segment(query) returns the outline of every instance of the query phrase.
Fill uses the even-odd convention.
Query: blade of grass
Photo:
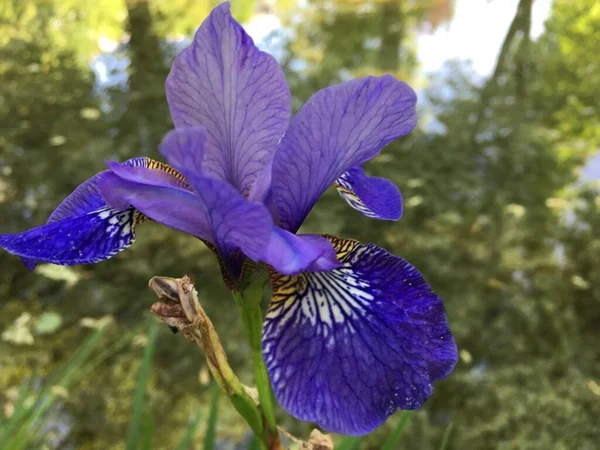
[[[184,436],[178,445],[176,450],[187,450],[191,447],[194,436],[201,417],[201,413],[199,409],[195,414],[193,418],[188,427]]]
[[[90,335],[84,342],[73,354],[60,370],[50,376],[44,387],[36,396],[36,400],[30,405],[24,409],[19,420],[12,421],[10,426],[2,431],[2,438],[8,438],[2,441],[5,446],[4,450],[19,450],[25,448],[30,440],[35,437],[47,420],[46,412],[54,403],[58,396],[53,390],[57,385],[66,389],[76,380],[81,371],[81,367],[91,352],[100,343],[107,326],[103,326]]]
[[[46,390],[50,390],[53,386],[58,385],[65,387],[73,382],[75,375],[79,376],[83,364],[87,359],[91,352],[99,343],[102,338],[107,327],[107,323],[94,331],[69,358],[62,368],[50,375],[47,381],[45,382]]]
[[[13,406],[13,410],[11,416],[0,423],[0,437],[4,436],[3,435],[3,430],[15,421],[18,421],[27,410],[25,403],[32,389],[33,383],[33,377],[30,377],[23,382],[19,391],[18,396]],[[1,438],[0,442],[2,442]]]
[[[142,426],[142,431],[141,446],[142,450],[152,450],[152,441],[154,426],[154,421],[153,417],[151,413],[146,411],[143,415]]]
[[[6,420],[0,423],[0,442],[5,442],[9,441],[10,432],[18,427],[19,423],[25,418],[29,410],[25,404],[32,390],[34,379],[33,377],[29,377],[21,386],[18,397],[14,405],[13,411],[10,417]]]
[[[99,366],[105,364],[108,359],[112,358],[128,345],[130,344],[134,337],[138,335],[145,330],[147,324],[143,322],[131,330],[120,333],[120,338],[115,342],[113,342],[109,345],[103,346],[98,353],[94,355],[94,357],[89,360],[83,372],[82,378],[84,378],[89,374],[95,372]]]
[[[363,439],[363,437],[355,437],[347,436],[349,437],[345,437],[339,445],[335,446],[335,450],[355,450],[359,448],[359,446]]]
[[[205,434],[204,445],[204,450],[214,450],[215,439],[216,437],[216,433],[217,415],[218,411],[220,390],[217,384],[214,383],[211,390],[211,401],[208,421],[206,430]]]
[[[400,418],[398,422],[386,440],[380,450],[396,450],[400,441],[402,432],[410,420],[413,411],[407,410],[402,411]]]
[[[132,416],[129,429],[126,448],[129,450],[137,450],[139,446],[140,427],[142,422],[144,403],[151,366],[152,355],[158,329],[158,322],[153,320],[149,333],[147,345],[145,347],[135,392]]]
[[[447,446],[449,441],[449,437],[451,433],[452,427],[453,427],[452,423],[447,426],[440,446],[440,450],[445,450]]]

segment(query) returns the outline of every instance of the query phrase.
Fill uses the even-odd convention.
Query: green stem
[[[266,278],[263,273],[252,277],[240,292],[234,292],[233,295],[236,302],[240,307],[244,329],[245,329],[251,348],[257,387],[261,409],[264,416],[269,433],[274,440],[279,441],[274,411],[274,402],[267,371],[262,355],[261,337],[263,319],[261,309],[261,302]]]

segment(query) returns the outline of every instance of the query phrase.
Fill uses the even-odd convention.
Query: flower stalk
[[[149,285],[161,301],[154,303],[151,308],[151,312],[172,328],[181,331],[189,341],[197,344],[204,352],[208,366],[214,379],[222,390],[228,397],[238,412],[247,422],[258,438],[263,450],[279,449],[272,445],[273,439],[271,432],[267,433],[263,424],[265,421],[255,401],[249,393],[250,389],[243,385],[233,371],[227,360],[227,357],[212,323],[199,303],[196,291],[188,276],[179,279],[164,277],[154,277],[150,280]]]
[[[233,297],[240,308],[243,325],[251,348],[252,357],[260,405],[269,437],[270,449],[283,449],[279,437],[274,410],[274,400],[266,367],[263,358],[261,340],[263,320],[261,306],[265,284],[269,281],[265,271],[257,271],[245,280],[240,291],[233,291]]]

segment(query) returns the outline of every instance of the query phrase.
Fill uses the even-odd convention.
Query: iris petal
[[[275,210],[279,226],[293,232],[297,231],[302,222],[324,191],[350,168],[376,156],[385,145],[413,130],[416,124],[416,96],[412,89],[406,84],[387,75],[380,78],[372,77],[358,79],[323,89],[311,97],[295,116],[280,143],[273,159],[270,203],[270,209]]]
[[[215,178],[189,172],[185,181],[193,187],[193,192],[171,185],[157,185],[151,174],[144,174],[151,169],[121,167],[117,172],[105,175],[99,182],[99,189],[107,203],[116,208],[121,208],[125,205],[131,205],[152,219],[168,226],[193,235],[214,245],[221,256],[226,267],[230,269],[234,278],[238,270],[232,266],[233,254],[238,248],[250,258],[257,261],[262,259],[268,244],[273,226],[270,214],[264,205],[246,200],[239,192],[226,182]]]
[[[273,223],[269,212],[264,205],[257,202],[251,202],[246,199],[228,183],[218,179],[202,176],[197,176],[190,179],[197,195],[202,201],[208,220],[213,232],[213,242],[217,248],[227,264],[228,257],[238,248],[252,260],[257,261],[262,259],[270,239]]]
[[[315,271],[330,270],[340,266],[334,249],[328,240],[318,235],[296,235],[274,226],[271,238],[263,260],[279,273],[284,274],[295,274],[305,271]]]
[[[120,163],[112,161],[106,161],[111,172],[124,179],[129,181],[157,186],[168,187],[185,190],[191,190],[182,174],[170,166],[161,162],[147,158],[143,158],[144,165],[137,165],[133,166],[126,163]]]
[[[98,262],[110,258],[131,245],[135,239],[135,227],[142,219],[139,213],[132,208],[120,212],[105,205],[100,209],[61,219],[21,233],[5,235],[0,235],[0,246],[11,253],[26,259],[27,263],[32,262],[33,266],[40,261],[62,265],[72,265]]]
[[[118,176],[114,173],[107,173],[101,176],[98,185],[99,190],[103,197],[110,206],[116,209],[122,209],[132,206],[147,216],[156,221],[176,229],[193,235],[202,239],[211,239],[211,230],[203,210],[203,205],[192,192],[182,189],[136,182]]]
[[[259,50],[240,25],[231,16],[229,3],[224,3],[214,9],[198,30],[191,45],[182,51],[176,58],[166,82],[166,92],[172,118],[176,128],[188,127],[201,125],[207,129],[207,141],[204,162],[205,172],[227,181],[243,193],[247,192],[263,166],[270,161],[278,141],[286,129],[290,115],[290,93],[283,72],[272,56]]]
[[[206,140],[206,130],[202,127],[187,127],[178,129],[172,130],[165,136],[160,146],[160,152],[167,160],[171,165],[181,172],[195,173],[199,174],[202,173],[202,169]]]
[[[104,211],[106,204],[98,192],[97,184],[100,176],[109,171],[103,171],[87,180],[77,187],[51,214],[46,224],[51,224],[62,220],[79,216],[84,216],[88,213],[95,211]],[[130,167],[150,165],[152,160],[145,157],[138,157],[126,161],[121,165]],[[33,270],[39,261],[22,256],[22,261],[28,269]],[[44,250],[32,248],[28,250],[21,248],[20,252],[29,253],[33,253]],[[35,245],[36,240],[30,239],[30,244]],[[40,230],[38,226],[38,239],[41,239]],[[143,217],[139,217],[138,222],[143,221]],[[79,264],[76,261],[69,264]],[[123,211],[129,207],[124,207]],[[22,235],[25,233],[18,233]]]
[[[276,396],[280,404],[293,415],[301,420],[315,422],[328,431],[351,435],[366,434],[384,422],[397,409],[417,409],[432,394],[432,382],[445,378],[453,369],[457,361],[457,349],[448,326],[442,302],[414,267],[405,261],[376,246],[331,237],[332,242],[344,267],[327,272],[306,273],[296,276],[272,276],[273,299],[267,313],[263,330],[263,353]]]
[[[359,211],[368,217],[377,219],[388,220],[398,220],[402,214],[402,198],[399,189],[390,181],[384,178],[376,177],[368,177],[360,166],[355,166],[343,174],[334,184],[342,198],[353,208]]]

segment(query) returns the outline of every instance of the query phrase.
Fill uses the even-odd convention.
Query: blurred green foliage
[[[452,1],[312,1],[304,5],[285,2],[276,11],[286,31],[274,30],[271,41],[283,41],[282,61],[297,108],[317,89],[350,77],[390,72],[420,88],[421,126],[409,137],[389,146],[367,169],[398,184],[405,198],[405,214],[399,223],[374,222],[357,214],[330,191],[310,215],[304,230],[342,235],[382,245],[416,265],[444,300],[462,358],[453,376],[439,384],[427,406],[413,414],[401,437],[401,448],[438,449],[451,422],[446,449],[595,449],[600,439],[600,185],[580,180],[581,167],[600,148],[600,67],[600,8],[595,0],[555,0],[544,34],[530,42],[531,0],[522,0],[493,74],[482,86],[466,64],[449,63],[438,73],[425,77],[418,71],[418,32],[434,28],[452,16]],[[171,125],[164,93],[164,80],[179,44],[171,38],[192,33],[214,2],[143,0],[1,0],[0,5],[0,115],[3,124],[0,139],[0,233],[19,231],[43,223],[55,206],[81,182],[103,168],[104,159],[124,159],[138,155],[157,157],[158,142]],[[243,382],[251,382],[250,351],[212,255],[194,238],[150,223],[144,225],[133,248],[99,265],[68,268],[39,267],[32,275],[11,255],[0,253],[0,393],[4,416],[18,412],[19,389],[28,378],[34,388],[74,353],[93,318],[110,315],[116,320],[104,336],[101,351],[82,367],[79,382],[69,387],[40,438],[49,448],[124,449],[144,346],[147,340],[145,313],[153,298],[146,281],[153,275],[191,276]],[[190,427],[190,418],[209,418],[210,396],[201,354],[181,338],[160,327],[154,348],[153,369],[148,373],[141,430],[153,424],[152,448],[176,448]],[[221,400],[215,443],[247,442],[247,430],[227,402]],[[358,444],[362,449],[379,449],[403,417],[400,413]],[[233,2],[240,21],[273,8],[274,2]],[[59,330],[39,333],[46,313],[58,313],[63,321]],[[285,427],[306,437],[310,427],[280,415]],[[198,426],[194,443],[200,449],[206,427]],[[116,41],[110,52],[101,49],[108,39]]]

